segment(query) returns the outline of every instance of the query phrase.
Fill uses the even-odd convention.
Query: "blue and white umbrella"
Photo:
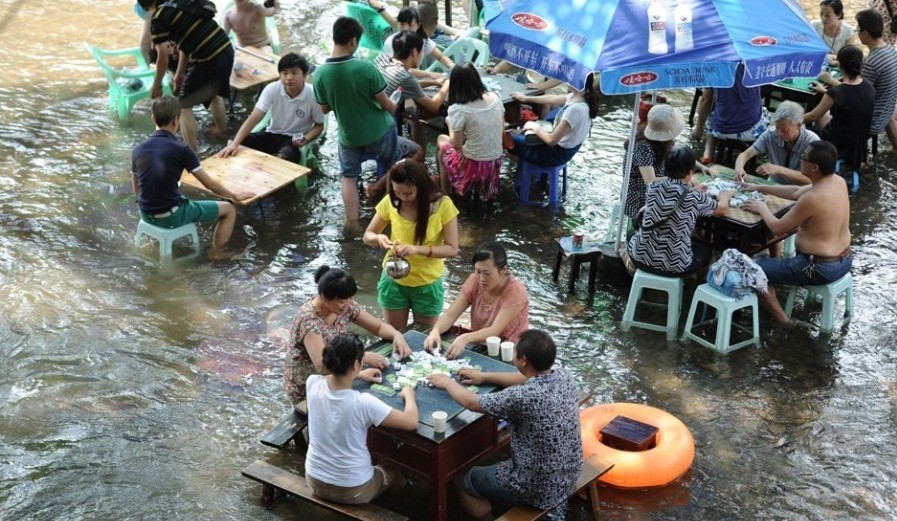
[[[484,8],[491,55],[583,89],[589,72],[601,72],[601,91],[607,95],[635,94],[648,90],[706,87],[732,87],[738,64],[745,65],[744,85],[755,86],[772,83],[786,78],[816,76],[825,65],[828,47],[815,32],[797,4],[788,0],[484,0]],[[633,147],[629,147],[624,172],[630,172]],[[634,140],[638,99],[636,95],[631,136]],[[624,178],[622,199],[625,200],[628,184]],[[614,246],[619,247],[622,219]]]

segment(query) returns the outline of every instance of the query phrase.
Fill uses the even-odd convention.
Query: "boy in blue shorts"
[[[137,197],[140,218],[148,223],[159,227],[171,229],[193,222],[217,221],[215,229],[212,249],[209,254],[210,259],[219,260],[226,257],[223,247],[230,239],[236,219],[235,207],[230,202],[203,201],[193,202],[180,195],[178,184],[183,170],[188,170],[206,187],[222,197],[233,200],[242,200],[254,197],[252,192],[232,192],[211,177],[203,170],[195,153],[188,145],[176,137],[180,121],[181,108],[178,100],[170,96],[163,96],[152,103],[152,117],[157,129],[149,138],[134,149],[131,163],[132,185]]]
[[[334,23],[332,33],[334,47],[329,59],[315,71],[314,95],[324,114],[334,111],[339,127],[338,151],[342,182],[342,195],[347,220],[356,222],[359,218],[359,199],[357,187],[357,179],[361,172],[362,157],[366,151],[376,153],[378,163],[388,169],[395,163],[397,155],[397,134],[394,115],[397,105],[388,98],[386,92],[387,84],[375,66],[370,62],[353,58],[363,31],[362,25],[352,18],[340,17]]]

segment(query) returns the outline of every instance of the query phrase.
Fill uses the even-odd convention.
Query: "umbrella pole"
[[[629,180],[634,152],[638,121],[638,113],[640,100],[640,96],[637,92],[634,98],[634,102],[629,140],[629,144],[626,149],[624,164],[624,172],[620,200],[620,212],[617,223],[617,227],[612,255],[617,256],[622,243],[621,239],[625,221],[624,212],[626,199],[628,194]]]

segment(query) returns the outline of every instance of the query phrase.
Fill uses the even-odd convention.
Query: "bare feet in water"
[[[241,250],[237,250],[224,248],[217,248],[213,247],[213,248],[209,250],[208,256],[209,260],[215,262],[219,262],[226,261],[231,259],[242,252]]]
[[[377,183],[370,183],[365,185],[365,193],[368,199],[375,199],[380,197],[385,193],[380,186],[377,186]]]
[[[209,137],[215,139],[225,139],[228,137],[226,133],[220,129],[215,125],[213,125],[205,129],[205,134]]]

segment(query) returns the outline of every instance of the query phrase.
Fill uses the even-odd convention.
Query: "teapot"
[[[391,250],[392,256],[385,262],[385,268],[387,275],[393,279],[400,279],[406,276],[410,273],[411,266],[407,259],[402,256],[398,255],[396,248],[394,246]]]

